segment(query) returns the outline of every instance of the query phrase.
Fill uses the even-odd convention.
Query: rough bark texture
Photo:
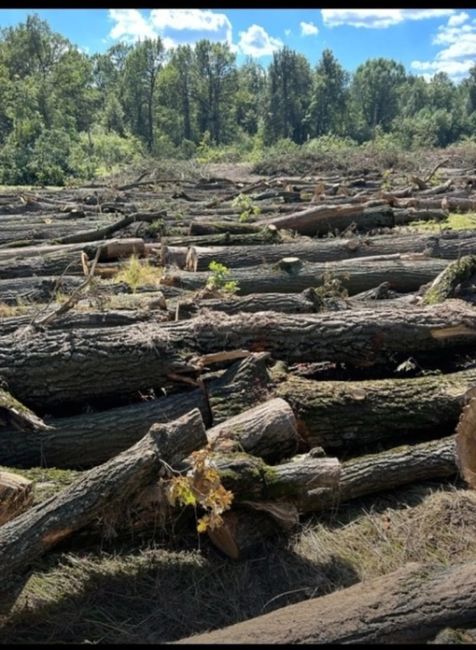
[[[215,221],[213,222],[197,221],[190,222],[189,235],[211,235],[228,233],[231,234],[242,234],[259,233],[263,226],[259,225],[240,223],[232,221]]]
[[[59,494],[44,501],[0,528],[0,586],[5,590],[6,580],[10,575],[27,570],[29,563],[75,531],[82,528],[107,511],[124,506],[133,494],[141,490],[158,475],[164,460],[171,466],[181,461],[185,456],[207,443],[202,419],[199,411],[195,410],[168,424],[154,425],[144,437],[135,445],[106,463],[87,472]]]
[[[434,280],[423,296],[423,304],[434,304],[442,302],[448,298],[455,297],[458,286],[476,275],[476,255],[467,255],[449,264]]]
[[[0,303],[4,303],[8,305],[15,305],[33,302],[46,302],[53,297],[58,290],[63,292],[70,293],[82,283],[84,278],[75,276],[64,275],[61,279],[58,277],[39,277],[13,278],[0,280]]]
[[[264,355],[256,354],[242,361],[236,362],[220,377],[204,382],[205,391],[200,388],[126,406],[68,417],[48,419],[50,429],[46,432],[30,432],[24,427],[20,436],[12,424],[0,428],[0,464],[12,467],[31,467],[42,466],[64,468],[87,468],[104,462],[140,440],[155,422],[164,423],[184,415],[194,409],[199,409],[207,427],[225,420],[266,398],[266,390],[270,381],[266,369]]]
[[[306,235],[321,235],[338,230],[344,230],[354,222],[359,230],[367,230],[379,227],[393,227],[394,223],[393,210],[383,201],[381,206],[366,207],[366,204],[346,204],[334,206],[328,205],[321,205],[297,212],[259,222],[262,225],[273,225],[280,229],[290,229]]]
[[[290,403],[299,423],[299,430],[310,446],[321,446],[327,449],[351,449],[363,444],[402,435],[428,434],[443,435],[452,432],[457,423],[467,390],[476,384],[476,368],[450,374],[430,375],[416,378],[357,381],[316,381],[294,376],[290,376],[276,387],[275,394]]]
[[[422,285],[431,281],[447,266],[448,261],[434,258],[408,257],[396,255],[386,259],[371,258],[352,259],[339,262],[319,263],[304,263],[298,273],[290,273],[271,267],[258,266],[233,269],[227,279],[238,282],[238,294],[243,295],[254,293],[270,293],[274,292],[287,293],[300,292],[308,288],[323,286],[326,274],[338,278],[345,289],[352,295],[372,288],[383,282],[388,282],[393,290],[404,292],[415,291]],[[208,272],[193,272],[169,270],[161,279],[161,284],[176,286],[191,290],[204,288],[211,273]]]
[[[352,311],[290,316],[271,312],[250,313],[247,318],[212,313],[191,320],[157,324],[145,323],[120,328],[67,331],[50,331],[18,337],[10,335],[0,338],[0,375],[6,379],[13,395],[31,408],[47,408],[67,402],[77,402],[128,394],[165,384],[171,376],[181,372],[196,373],[197,368],[190,355],[229,350],[267,351],[285,361],[342,361],[352,365],[368,365],[385,360],[396,353],[410,354],[419,351],[446,349],[474,342],[476,338],[476,313],[462,301],[451,300],[439,305],[408,310],[382,309],[377,320],[373,310]]]
[[[323,240],[306,240],[283,244],[246,246],[190,246],[185,267],[187,271],[208,271],[210,261],[214,260],[232,268],[274,263],[287,256],[297,256],[303,261],[316,263],[342,260],[351,258],[398,253],[425,252],[432,256],[452,259],[476,251],[476,235],[474,231],[463,231],[454,233],[430,234],[414,233],[416,234],[366,237],[338,238]]]
[[[455,435],[425,443],[403,446],[383,452],[356,458],[343,463],[339,484],[336,489],[323,488],[311,491],[300,500],[298,505],[301,512],[318,512],[337,507],[340,503],[363,496],[389,490],[417,481],[429,479],[450,477],[457,473],[456,458],[455,452],[456,448]]]
[[[268,614],[216,631],[182,639],[178,644],[228,644],[267,643],[271,644],[346,643],[400,643],[423,642],[430,640],[442,629],[448,626],[472,624],[476,615],[476,561],[447,568],[417,563],[410,563],[394,572],[327,595],[282,608]]]
[[[272,462],[278,459],[292,455],[296,451],[298,442],[296,427],[296,421],[292,409],[283,399],[275,398],[231,418],[207,431],[207,437],[216,451],[235,451],[242,450]]]

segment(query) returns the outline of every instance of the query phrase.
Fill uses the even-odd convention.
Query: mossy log
[[[442,302],[445,300],[456,296],[458,286],[471,279],[472,276],[476,277],[476,255],[467,255],[449,264],[433,281],[430,286],[425,292],[422,303],[430,305]]]
[[[394,448],[387,451],[358,457],[342,463],[340,482],[336,489],[321,488],[310,491],[299,500],[298,507],[301,512],[320,512],[336,508],[340,503],[364,496],[394,489],[414,482],[431,479],[442,479],[457,475],[455,435],[437,440]]]
[[[455,429],[467,390],[476,384],[476,369],[470,369],[454,373],[433,375],[412,378],[398,378],[361,381],[317,381],[291,375],[275,387],[274,394],[289,402],[298,420],[300,434],[307,442],[310,447],[321,446],[325,449],[358,449],[360,445],[391,439],[398,436],[408,436],[409,443],[414,435],[446,435]]]
[[[448,265],[448,261],[437,258],[427,258],[422,254],[414,254],[402,255],[396,254],[392,256],[351,259],[338,262],[318,263],[304,262],[298,272],[293,274],[268,266],[253,266],[233,269],[227,279],[237,282],[238,286],[237,295],[247,295],[251,293],[298,293],[306,289],[322,286],[326,278],[330,276],[339,280],[342,286],[351,295],[371,289],[384,282],[388,282],[393,290],[403,292],[416,291],[423,285],[431,281]],[[169,269],[161,279],[161,285],[169,285],[191,290],[202,290],[210,276],[210,272],[191,272]]]
[[[184,374],[195,376],[200,368],[195,355],[228,350],[243,350],[269,352],[279,359],[290,362],[321,361],[341,361],[351,365],[370,365],[387,360],[397,354],[410,354],[422,351],[450,349],[476,341],[476,313],[462,301],[452,300],[432,307],[380,310],[378,319],[373,309],[293,316],[271,312],[232,316],[211,312],[188,321],[155,324],[150,322],[110,329],[49,330],[20,337],[13,334],[0,338],[0,375],[5,378],[13,395],[34,410],[45,409],[71,402],[85,402],[133,394],[151,387],[160,387]]]
[[[169,465],[174,466],[190,453],[206,444],[206,434],[199,410],[195,410],[168,424],[159,424],[152,426],[146,435],[132,447],[105,463],[83,474],[63,491],[31,508],[0,528],[0,591],[7,591],[8,577],[27,571],[29,564],[59,542],[95,520],[116,509],[120,513],[132,497],[158,477],[164,461]]]
[[[410,563],[393,572],[320,597],[293,604],[270,613],[218,630],[182,639],[177,644],[251,644],[255,643],[282,644],[367,644],[384,643],[401,644],[425,642],[431,640],[443,628],[469,625],[474,624],[476,613],[476,562],[468,562],[448,567],[418,563]]]
[[[232,418],[260,402],[265,400],[270,382],[266,367],[265,354],[252,354],[249,358],[233,363],[221,376],[203,381],[203,387],[125,406],[67,417],[47,418],[48,431],[31,431],[24,426],[21,436],[11,423],[0,427],[0,465],[25,468],[40,466],[64,468],[87,468],[103,463],[140,440],[154,423],[165,423],[182,416],[195,408],[200,411],[207,428],[228,421],[236,434]],[[258,455],[265,449],[269,428],[265,427],[255,438],[255,449],[250,444],[246,449]],[[292,439],[291,415],[287,421],[283,412],[278,431],[285,432],[288,421],[289,438]],[[285,444],[283,434],[280,438],[283,446],[282,457],[293,448],[290,440]],[[261,410],[261,417],[244,418],[249,423],[253,418],[257,425],[266,423]],[[211,437],[216,437],[218,430],[215,426]],[[224,431],[230,431],[230,425],[224,424]],[[270,422],[277,418],[270,414]],[[250,442],[251,438],[248,433],[245,438]],[[281,450],[276,448],[276,453],[280,454]]]

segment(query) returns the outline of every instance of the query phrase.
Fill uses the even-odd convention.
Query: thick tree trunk
[[[339,484],[336,489],[323,488],[311,491],[300,499],[298,505],[300,512],[318,512],[333,509],[341,503],[356,498],[397,488],[418,481],[430,479],[451,477],[457,474],[455,435],[438,440],[412,445],[406,445],[383,452],[356,458],[343,463]]]
[[[380,310],[378,320],[373,310],[352,311],[292,316],[270,312],[250,313],[247,318],[210,313],[191,320],[157,324],[145,323],[120,328],[67,331],[49,331],[18,337],[10,335],[0,338],[0,375],[6,379],[13,395],[33,409],[46,409],[70,402],[79,402],[130,394],[153,387],[163,386],[180,372],[196,374],[198,367],[190,355],[230,350],[266,351],[285,361],[294,362],[317,361],[341,361],[351,365],[370,365],[400,353],[407,355],[419,351],[448,349],[476,341],[476,317],[474,310],[461,301],[451,300],[436,306],[421,308]]]
[[[104,464],[87,472],[60,493],[42,502],[0,528],[0,589],[7,591],[6,586],[8,577],[16,573],[26,571],[29,563],[75,531],[84,527],[97,518],[111,513],[115,508],[120,512],[132,497],[157,477],[164,461],[172,466],[179,462],[190,453],[206,444],[206,437],[202,419],[199,411],[195,410],[168,424],[154,425],[138,443]]]
[[[306,240],[283,244],[246,246],[215,246],[203,247],[190,245],[186,261],[185,269],[189,271],[207,271],[211,261],[216,261],[230,268],[238,268],[263,264],[272,264],[287,256],[297,256],[303,261],[316,263],[321,262],[336,261],[359,257],[400,253],[425,252],[433,257],[441,257],[447,259],[455,259],[463,255],[476,252],[476,233],[472,231],[464,231],[460,233],[450,233],[457,236],[448,236],[447,232],[440,235],[415,233],[416,234],[366,237],[338,238],[323,240]]]
[[[43,245],[8,248],[0,249],[0,262],[16,258],[15,264],[20,258],[29,258],[59,253],[68,254],[79,253],[85,251],[89,258],[94,258],[99,247],[101,248],[101,253],[98,261],[112,261],[121,258],[129,257],[132,253],[142,257],[145,252],[145,245],[143,239],[137,238],[131,238],[129,239],[113,239],[101,241],[95,241],[85,244]]]
[[[32,302],[46,302],[55,296],[56,291],[60,291],[66,293],[70,293],[80,285],[84,281],[84,277],[65,275],[61,277],[49,276],[35,277],[15,278],[0,280],[0,303],[4,303],[8,305],[20,305]]]
[[[118,221],[102,228],[92,230],[77,232],[71,235],[58,238],[54,243],[63,244],[95,241],[104,238],[109,238],[114,233],[125,228],[135,222],[143,221],[149,223],[162,218],[166,215],[166,211],[158,211],[154,212],[134,213],[124,217]]]
[[[358,449],[360,445],[394,437],[425,434],[444,435],[454,430],[458,420],[467,390],[476,383],[476,368],[460,372],[411,378],[388,379],[361,381],[316,381],[294,376],[290,376],[275,388],[275,394],[290,403],[298,421],[300,433],[311,447],[320,445],[326,449]]]
[[[268,225],[266,224],[258,225],[252,224],[240,223],[233,221],[215,221],[213,222],[197,221],[190,222],[189,235],[212,235],[228,233],[231,235],[236,234],[258,233]]]
[[[278,229],[265,228],[257,232],[238,234],[225,233],[191,236],[192,235],[174,236],[167,236],[165,240],[166,244],[172,246],[196,246],[200,247],[215,246],[242,246],[263,245],[275,243],[280,243],[282,239]]]
[[[252,293],[289,293],[300,292],[308,288],[321,286],[328,275],[338,278],[350,295],[373,288],[386,280],[393,290],[403,292],[415,291],[425,284],[433,280],[448,264],[447,260],[433,258],[427,259],[420,254],[397,255],[385,257],[370,257],[325,263],[304,263],[298,273],[290,273],[274,268],[258,266],[233,269],[228,279],[238,282],[238,293],[243,296]],[[169,271],[161,279],[161,284],[175,286],[191,290],[198,290],[206,286],[210,272]]]
[[[226,452],[242,450],[271,462],[290,456],[297,450],[298,442],[295,418],[292,409],[283,399],[276,398],[268,401],[231,418],[207,431],[207,439],[213,443],[213,450]]]
[[[154,423],[165,423],[182,416],[194,409],[199,409],[207,427],[223,422],[236,415],[265,399],[270,381],[266,370],[264,355],[256,354],[241,361],[236,362],[220,377],[204,382],[204,389],[200,388],[134,404],[102,411],[48,420],[49,430],[32,432],[23,425],[21,436],[11,422],[0,428],[0,464],[12,467],[31,467],[42,466],[64,468],[87,468],[105,462],[141,439]],[[269,429],[265,429],[256,439],[257,453],[249,446],[249,451],[259,455],[260,448],[264,449]],[[282,441],[284,454],[291,448],[290,442],[284,444],[284,435]],[[284,416],[280,421],[284,424]]]
[[[443,627],[473,624],[476,613],[476,561],[449,567],[435,566],[417,563],[410,563],[394,572],[321,597],[294,604],[226,628],[180,640],[177,644],[245,644],[249,643],[288,644],[329,644],[416,643],[431,640]]]

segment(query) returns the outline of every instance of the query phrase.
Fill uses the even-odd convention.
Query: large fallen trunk
[[[133,494],[137,494],[158,476],[164,462],[172,466],[207,442],[202,419],[199,411],[195,410],[168,424],[154,425],[138,443],[99,467],[90,470],[61,492],[25,512],[0,528],[0,590],[7,591],[8,578],[13,574],[26,571],[29,563],[75,531],[84,527],[94,520],[107,514],[109,518],[115,509],[119,514]]]
[[[442,628],[473,624],[476,613],[476,561],[448,567],[416,563],[410,563],[392,573],[359,583],[343,590],[288,606],[267,614],[218,630],[180,640],[177,644],[245,644],[249,643],[292,644],[405,643],[416,643],[431,640]]]
[[[274,243],[278,243],[282,241],[281,235],[277,229],[269,228],[262,228],[258,232],[246,233],[236,233],[230,234],[229,232],[206,235],[196,235],[168,236],[162,239],[166,245],[175,246],[240,246],[263,245]]]
[[[259,225],[235,222],[233,221],[218,221],[214,222],[196,221],[191,221],[189,229],[189,235],[212,235],[228,233],[231,235],[238,234],[258,233],[262,228],[268,224]]]
[[[360,445],[398,436],[411,436],[424,434],[445,435],[454,430],[468,389],[476,384],[476,368],[449,374],[430,375],[414,378],[385,379],[362,381],[317,381],[291,375],[274,389],[275,394],[289,402],[298,420],[299,431],[310,447],[321,446],[326,449],[358,449]]]
[[[84,251],[91,259],[95,257],[98,246],[102,249],[99,257],[99,261],[109,261],[121,258],[128,257],[133,254],[140,256],[144,255],[145,249],[145,245],[143,240],[139,238],[126,238],[122,239],[113,239],[101,241],[94,241],[87,243],[56,245],[46,245],[30,246],[7,248],[0,249],[0,262],[14,258],[17,264],[17,259],[34,257],[47,255],[55,253],[66,253],[71,254],[75,252],[79,253]]]
[[[435,304],[456,296],[458,289],[467,281],[476,276],[476,255],[467,255],[449,264],[434,280],[426,291],[423,297],[423,304]]]
[[[57,292],[70,293],[79,286],[83,282],[84,278],[70,275],[63,275],[60,277],[51,276],[16,278],[6,279],[0,280],[0,303],[4,303],[8,305],[24,305],[32,302],[46,302],[54,297]]]
[[[156,324],[148,322],[121,328],[62,331],[53,330],[21,336],[10,335],[0,338],[0,375],[6,379],[14,396],[33,409],[47,409],[70,402],[81,402],[128,395],[176,380],[179,373],[197,374],[199,366],[191,355],[228,350],[270,351],[277,358],[290,362],[319,361],[341,361],[351,365],[371,365],[402,353],[406,355],[420,351],[447,349],[473,343],[476,339],[476,313],[462,301],[451,300],[439,305],[422,308],[380,310],[378,320],[373,310],[337,312],[293,316],[271,312],[233,316],[212,312],[188,321]]]
[[[373,206],[366,204],[344,204],[335,206],[327,205],[319,205],[308,209],[282,216],[260,221],[259,225],[273,225],[279,229],[288,229],[310,236],[321,235],[338,230],[342,231],[355,223],[359,230],[368,230],[380,227],[391,227],[395,226],[392,208],[384,201],[380,201],[381,205]]]
[[[372,288],[384,282],[388,282],[393,290],[403,292],[415,291],[425,284],[431,281],[448,265],[448,261],[434,258],[428,259],[421,254],[397,255],[382,257],[370,257],[325,263],[303,263],[300,269],[292,273],[272,267],[248,267],[232,270],[228,279],[238,282],[238,295],[246,295],[252,293],[287,293],[300,292],[308,288],[322,286],[328,277],[338,278],[345,289],[352,295]],[[175,286],[190,290],[199,290],[205,286],[211,274],[206,272],[169,271],[161,277],[161,284]]]
[[[0,464],[11,467],[31,467],[42,466],[64,468],[87,468],[105,462],[141,439],[154,423],[165,423],[182,416],[194,409],[199,410],[207,428],[227,421],[220,430],[237,433],[233,418],[236,414],[240,423],[242,411],[266,399],[270,379],[266,370],[264,355],[255,353],[248,358],[233,364],[222,376],[204,382],[204,387],[116,408],[61,418],[48,418],[49,431],[32,430],[21,422],[21,435],[11,421],[4,419],[0,431]],[[259,455],[271,446],[270,438],[271,428],[264,426],[259,432],[255,429],[267,421],[266,411],[260,410],[260,417],[244,415],[247,424],[254,420],[255,430],[241,433],[248,440],[247,451]],[[279,411],[271,416],[269,422],[280,422],[279,429],[275,434],[281,441],[282,449],[275,449],[283,457],[293,448],[295,433],[292,426],[293,418],[286,419],[285,413]],[[216,438],[217,428],[213,427],[211,436]]]
[[[133,213],[109,225],[93,230],[82,231],[66,236],[57,238],[53,243],[59,244],[63,244],[95,241],[101,239],[110,237],[116,232],[125,228],[133,223],[142,221],[150,223],[162,218],[166,215],[166,211],[157,211],[155,212]]]
[[[216,261],[230,268],[237,268],[275,263],[284,257],[295,256],[306,262],[324,262],[376,255],[385,255],[395,253],[425,252],[430,256],[454,259],[464,255],[476,252],[476,231],[463,231],[454,233],[443,233],[439,235],[418,233],[405,235],[341,238],[318,240],[306,240],[273,245],[237,246],[195,246],[191,244],[187,256],[185,268],[189,271],[207,271],[211,261]]]
[[[343,463],[339,484],[336,489],[320,488],[309,492],[301,498],[298,505],[301,512],[319,512],[336,508],[340,503],[364,496],[394,489],[418,481],[439,478],[447,478],[457,474],[455,436],[453,435],[442,439],[413,445],[406,445],[383,452],[356,458]]]

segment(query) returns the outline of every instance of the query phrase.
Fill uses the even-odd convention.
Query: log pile
[[[217,547],[234,560],[247,556],[266,538],[293,531],[302,516],[335,508],[341,502],[419,481],[457,475],[455,428],[476,379],[476,310],[476,230],[420,232],[401,227],[418,219],[444,223],[451,210],[474,211],[476,198],[453,176],[436,185],[416,176],[410,185],[383,191],[381,180],[348,177],[326,182],[316,177],[263,179],[248,185],[222,179],[142,181],[121,186],[4,196],[0,201],[0,465],[20,473],[0,472],[0,602],[9,603],[16,584],[34,560],[79,531],[149,526],[158,519],[165,528],[181,501],[170,497],[174,477],[193,482],[205,466],[217,483],[210,493],[222,495],[218,511],[197,501],[212,523],[203,528]],[[345,631],[336,617],[323,634],[309,623],[306,634],[291,629],[289,638],[323,641],[399,638],[390,620],[361,633],[350,613]],[[73,483],[45,501],[32,506],[33,485],[21,477],[21,470],[40,466],[82,470]],[[245,219],[233,200],[243,193],[260,205],[260,216]],[[400,572],[393,577],[395,609],[403,607]],[[311,618],[330,616],[332,597],[329,604],[316,602]],[[412,579],[412,598],[419,596],[418,570],[412,566],[407,577]],[[247,627],[234,631],[232,639],[253,640]],[[450,586],[464,580],[464,566],[460,575],[443,576]],[[348,596],[350,612],[360,596],[358,590]],[[374,607],[363,587],[364,607]],[[405,623],[412,632],[418,626],[410,619]]]

